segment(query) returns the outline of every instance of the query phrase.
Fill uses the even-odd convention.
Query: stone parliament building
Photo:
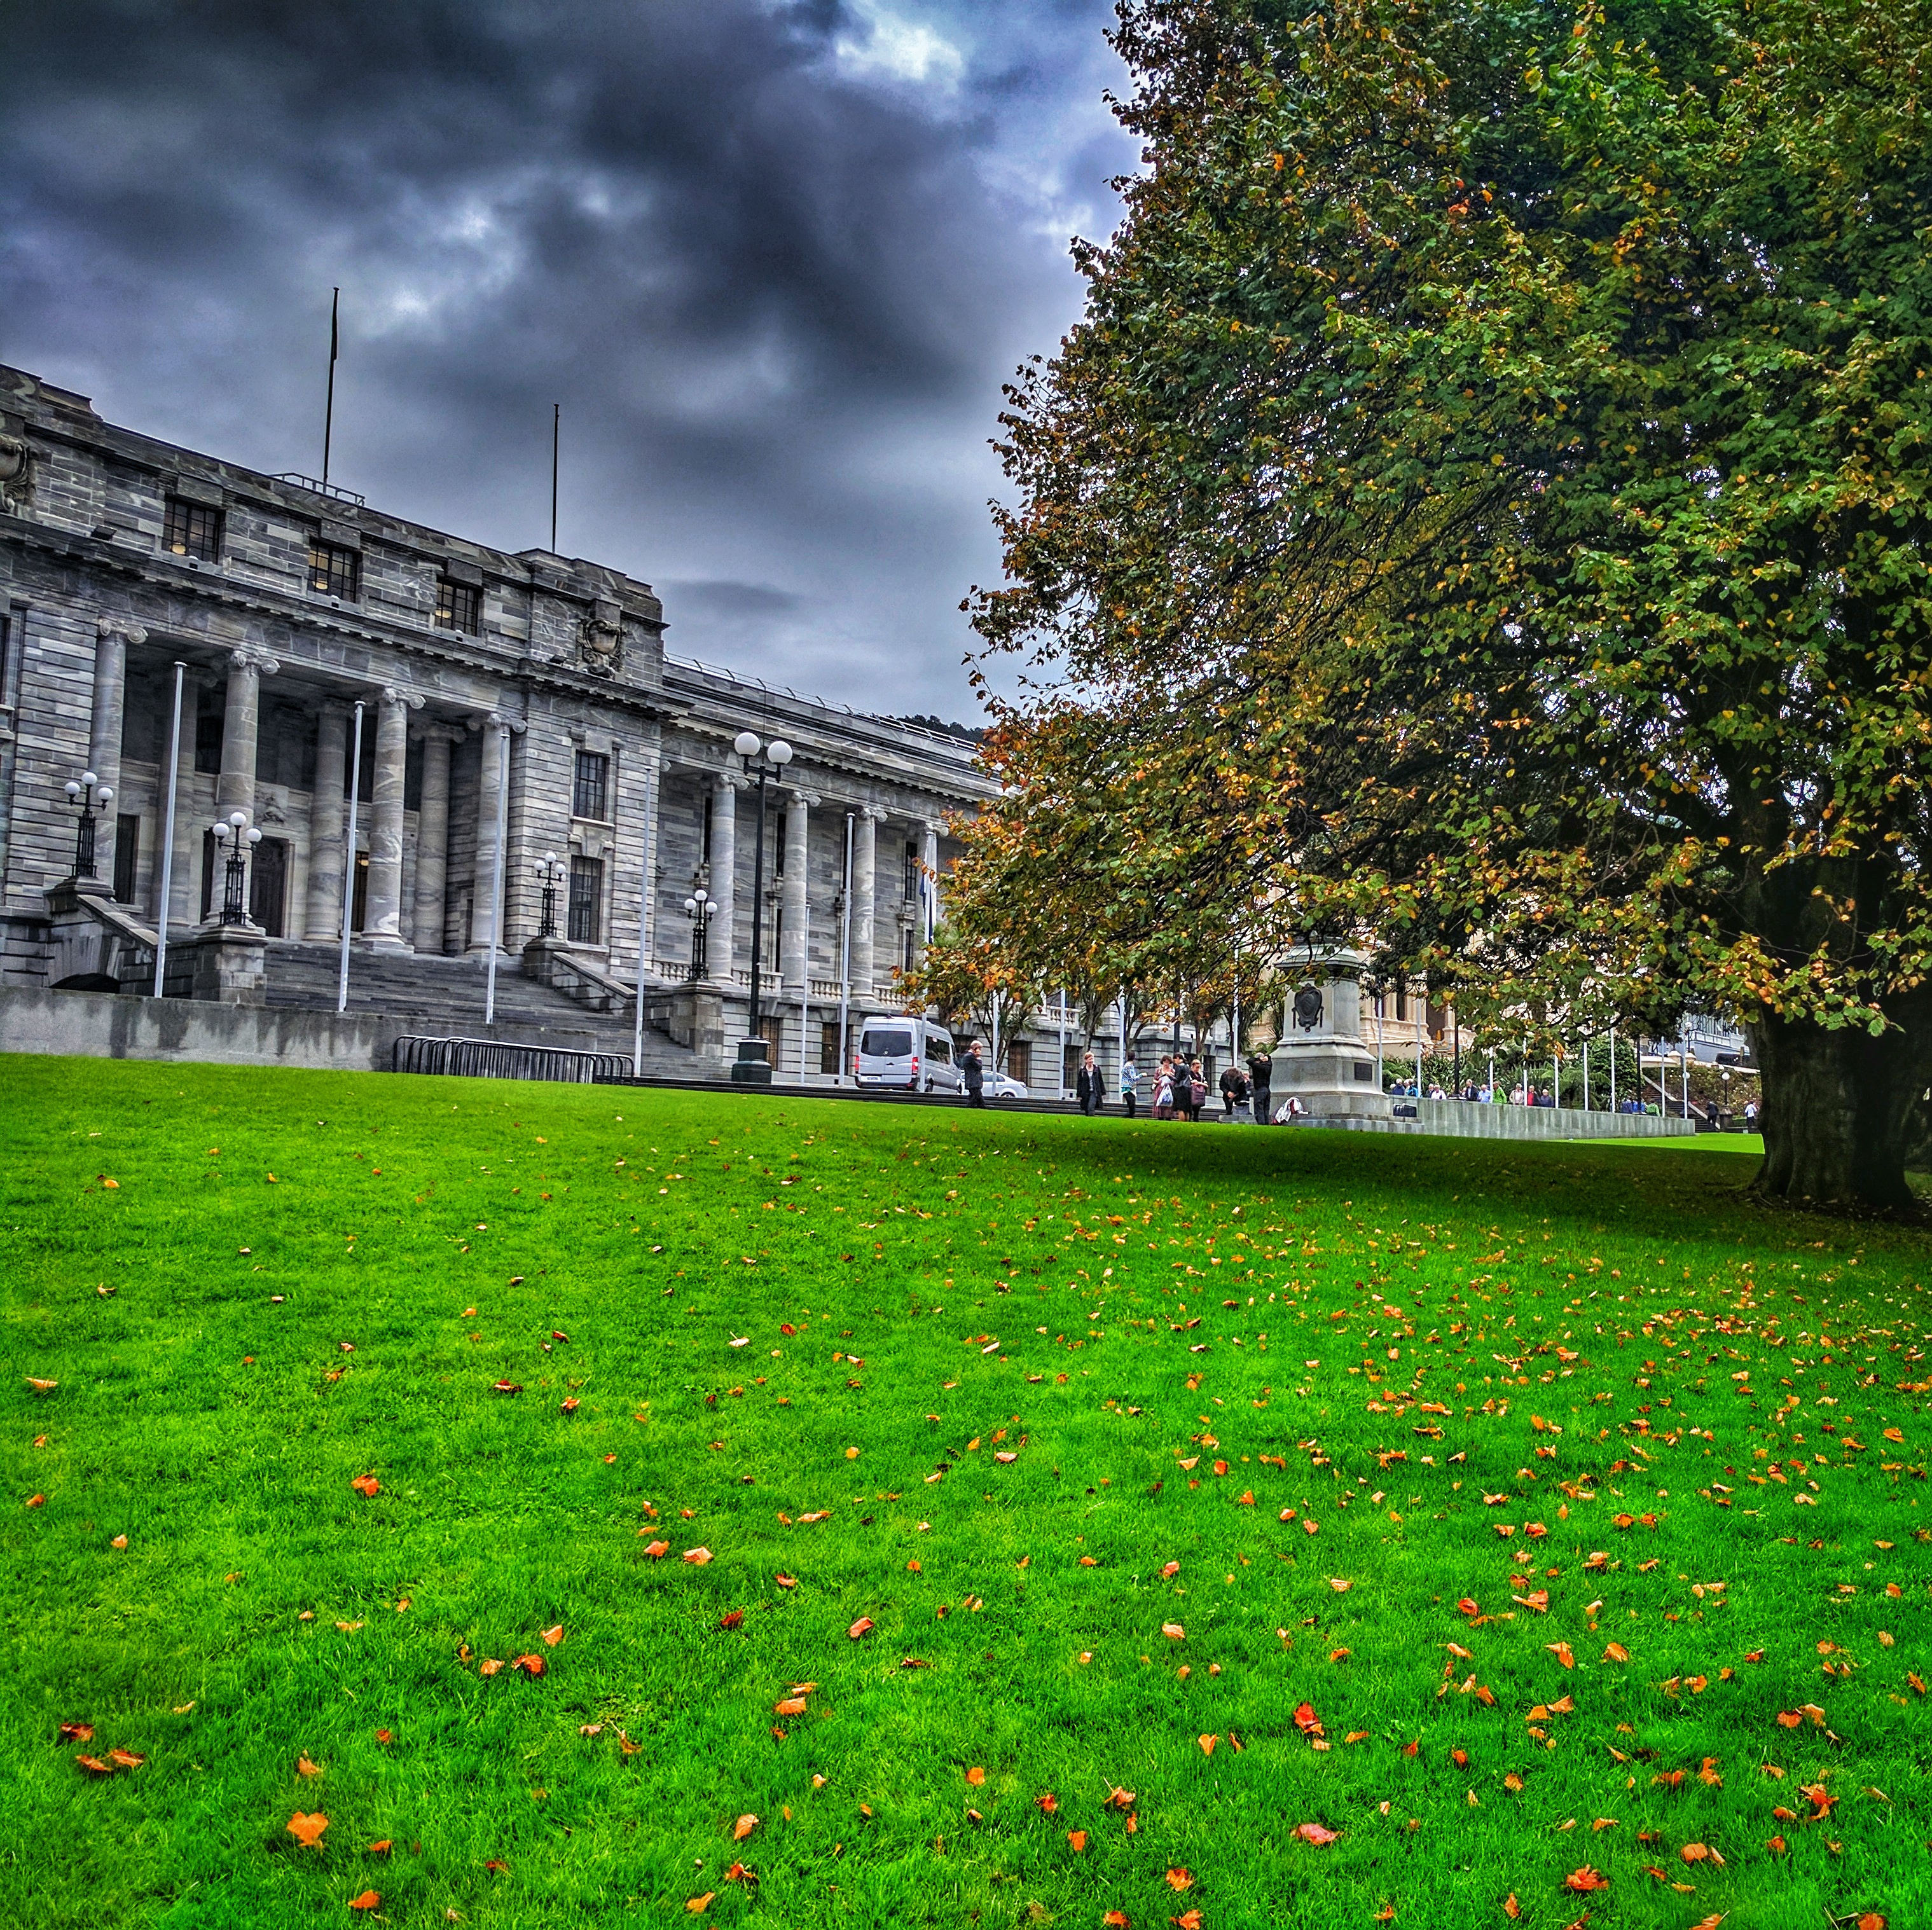
[[[760,1003],[782,1078],[838,1070],[838,1016],[901,1009],[892,974],[916,962],[936,920],[951,849],[944,823],[992,794],[970,740],[901,720],[860,714],[666,655],[664,609],[646,583],[538,548],[510,554],[398,519],[308,478],[261,475],[106,423],[82,396],[0,367],[0,1000],[81,986],[62,1025],[127,1025],[134,1007],[180,1025],[176,1000],[254,1009],[262,1057],[337,1061],[338,959],[345,908],[352,936],[348,1006],[365,1042],[406,1031],[631,1051],[639,977],[649,1019],[647,1073],[718,1077],[748,1024],[757,789],[732,747],[742,731],[790,743],[795,758],[767,789]],[[90,877],[70,787],[91,772],[100,793]],[[701,889],[720,906],[695,982],[689,901]],[[223,918],[232,865],[214,827],[240,814],[239,917]],[[496,1024],[484,1031],[486,962],[495,952]],[[164,929],[165,1010],[154,1014],[155,952]],[[176,790],[172,851],[164,852],[172,769]]]

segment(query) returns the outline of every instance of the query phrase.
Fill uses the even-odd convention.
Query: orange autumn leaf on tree
[[[312,1846],[318,1843],[329,1821],[328,1817],[322,1812],[308,1814],[298,1811],[292,1816],[286,1826],[287,1832],[305,1845]]]

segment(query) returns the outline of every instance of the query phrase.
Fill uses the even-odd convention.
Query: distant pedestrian
[[[1140,1076],[1135,1053],[1129,1052],[1124,1059],[1120,1075],[1120,1088],[1126,1115],[1130,1120],[1136,1117],[1137,1091]]]
[[[1171,1120],[1176,1117],[1174,1097],[1174,1069],[1172,1058],[1164,1055],[1160,1061],[1154,1082],[1153,1116],[1156,1120]]]
[[[1258,1124],[1269,1124],[1270,1115],[1270,1086],[1272,1063],[1270,1055],[1258,1051],[1250,1056],[1246,1064],[1251,1082],[1252,1116]]]
[[[1226,1117],[1232,1120],[1238,1109],[1246,1110],[1250,1101],[1251,1091],[1246,1074],[1238,1062],[1232,1062],[1222,1072],[1218,1082]]]
[[[1097,1113],[1104,1104],[1105,1082],[1091,1051],[1086,1051],[1076,1076],[1076,1094],[1082,1114],[1090,1116]]]
[[[985,1069],[980,1041],[976,1038],[970,1044],[962,1067],[964,1083],[970,1106],[983,1109]]]
[[[1197,1120],[1207,1101],[1209,1088],[1198,1052],[1190,1055],[1186,1069],[1190,1115],[1190,1118]]]

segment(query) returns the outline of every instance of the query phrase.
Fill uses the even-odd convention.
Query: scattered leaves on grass
[[[317,1845],[328,1822],[328,1816],[322,1812],[305,1814],[298,1811],[293,1814],[286,1826],[288,1833],[305,1846]]]

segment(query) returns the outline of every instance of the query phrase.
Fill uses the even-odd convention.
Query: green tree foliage
[[[1530,997],[1661,1031],[1687,1005],[1736,1011],[1751,1026],[1766,1079],[1767,1194],[1898,1207],[1912,1109],[1932,1076],[1928,483],[1932,478],[1932,128],[1922,101],[1929,0],[1630,0],[1567,13],[1538,0],[1125,0],[1115,39],[1138,83],[1122,115],[1146,144],[1116,236],[1078,252],[1089,289],[1083,321],[1012,388],[1002,452],[1019,500],[1000,515],[1007,580],[972,606],[987,647],[1032,659],[986,745],[1010,791],[976,830],[950,901],[956,919],[998,918],[1030,955],[1160,980],[1189,925],[1269,944],[1364,926],[1466,1012]]]

